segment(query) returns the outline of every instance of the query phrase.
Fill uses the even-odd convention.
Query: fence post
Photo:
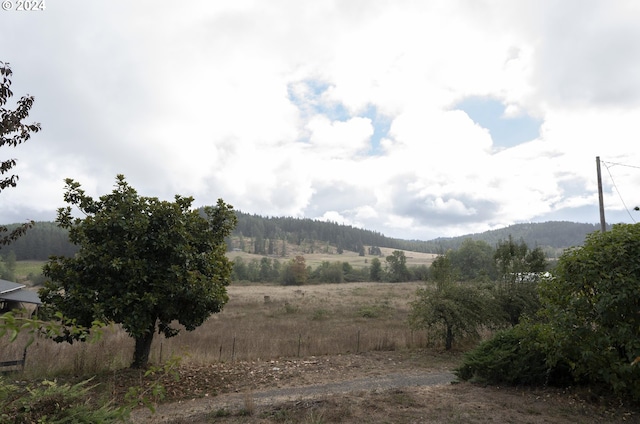
[[[297,357],[300,357],[301,339],[301,333],[299,333],[298,346]]]
[[[356,351],[357,355],[359,353],[360,341],[360,330],[358,330],[357,335],[357,346]]]
[[[235,357],[235,350],[236,338],[234,335],[232,347],[232,351],[231,362],[234,363]]]

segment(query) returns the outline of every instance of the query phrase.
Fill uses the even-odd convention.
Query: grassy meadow
[[[180,356],[184,363],[204,364],[219,361],[234,361],[361,352],[375,350],[390,350],[424,346],[429,342],[425,333],[410,331],[406,321],[410,302],[421,283],[354,283],[293,286],[232,284],[228,289],[230,301],[221,313],[213,315],[204,325],[192,332],[183,331],[171,340],[157,335],[152,347],[151,362],[160,363],[175,355]],[[133,340],[117,326],[105,328],[101,339],[94,343],[58,343],[39,338],[28,348],[26,374],[33,377],[52,377],[63,374],[81,375],[127,367],[132,359]],[[357,253],[346,251],[342,254],[320,253],[304,254],[307,264],[314,267],[324,261],[349,262],[354,268],[366,266],[373,256],[360,257]],[[20,359],[27,336],[16,343],[9,343],[5,340],[0,341],[0,361]],[[31,261],[18,261],[16,268],[17,281],[29,284],[26,276],[40,273],[45,262]],[[431,264],[434,255],[405,251],[408,265]],[[249,260],[262,257],[241,252],[230,252],[231,259],[240,255]],[[289,248],[290,256],[279,258],[283,261],[301,253]],[[382,249],[383,255],[391,255],[392,249]]]
[[[384,264],[386,256],[390,255],[396,249],[386,248],[380,248],[382,255],[381,257],[371,255],[361,256],[356,252],[346,250],[341,254],[335,253],[335,249],[325,252],[321,252],[322,249],[316,249],[315,253],[305,253],[299,246],[288,244],[287,251],[287,255],[284,257],[276,255],[270,256],[272,259],[276,259],[282,262],[289,260],[298,255],[304,256],[306,265],[315,268],[323,262],[347,262],[354,268],[359,269],[370,265],[371,259],[378,257]],[[430,265],[436,257],[436,254],[407,251],[403,251],[407,260],[407,266]],[[228,252],[227,256],[232,260],[237,257],[241,257],[248,262],[254,259],[260,260],[263,256],[239,251]]]
[[[181,356],[183,364],[204,364],[220,361],[240,361],[348,353],[378,350],[392,350],[426,346],[430,343],[425,332],[411,332],[406,321],[410,303],[420,283],[347,283],[336,285],[283,286],[263,285],[231,285],[228,289],[230,300],[222,312],[214,315],[204,324],[193,332],[183,331],[171,340],[157,335],[152,347],[151,362],[160,363],[173,356]],[[59,344],[47,339],[38,339],[29,347],[25,372],[29,377],[53,377],[66,374],[81,375],[127,367],[132,359],[133,341],[122,330],[115,326],[106,328],[101,339],[94,343]],[[18,359],[26,342],[26,337],[13,344],[3,342],[0,348],[0,360]]]

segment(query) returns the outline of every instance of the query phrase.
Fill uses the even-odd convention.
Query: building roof
[[[42,303],[37,293],[32,291],[27,290],[25,285],[0,279],[0,300],[5,300],[24,303],[30,303],[39,305]]]

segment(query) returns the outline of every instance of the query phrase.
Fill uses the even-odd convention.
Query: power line
[[[610,177],[613,185],[625,209],[633,222],[636,223],[636,222],[629,210],[621,195],[621,194],[615,182],[611,173],[610,168],[607,164],[607,162],[601,161],[605,166]],[[620,164],[610,163],[608,164],[615,165],[619,165],[634,168],[636,168],[640,169],[640,167],[636,166]]]
[[[616,166],[620,166],[627,167],[631,168],[640,169],[640,166],[626,164],[620,163],[608,162],[602,161],[600,162],[604,163],[606,167],[607,162],[609,165]]]

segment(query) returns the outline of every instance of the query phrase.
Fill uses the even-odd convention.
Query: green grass
[[[15,274],[18,281],[22,281],[26,280],[29,274],[37,275],[42,274],[42,268],[47,261],[26,260],[28,261],[16,261],[16,267]]]

